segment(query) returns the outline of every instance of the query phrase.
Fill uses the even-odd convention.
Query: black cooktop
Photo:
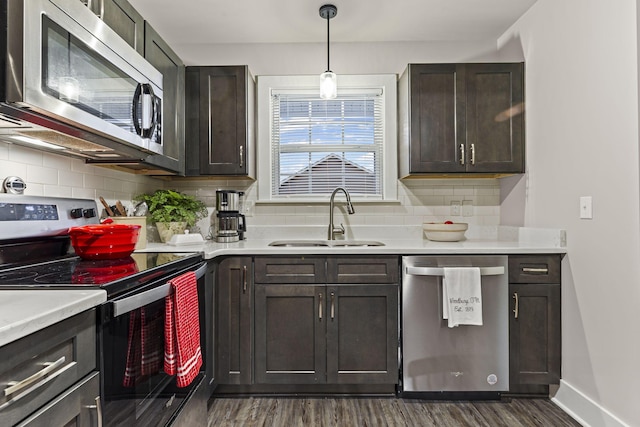
[[[100,287],[107,290],[108,297],[112,297],[133,288],[143,286],[160,277],[167,278],[173,274],[197,264],[202,258],[200,254],[188,253],[135,253],[126,258],[110,260],[84,260],[76,256],[18,267],[0,269],[0,288],[7,289],[46,288],[57,288]]]

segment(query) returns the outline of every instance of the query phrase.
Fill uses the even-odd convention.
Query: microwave
[[[37,144],[41,149],[93,159],[110,160],[143,158],[153,154],[162,154],[162,116],[163,76],[137,52],[79,0],[7,0],[2,3],[0,45],[1,51],[0,78],[0,138],[6,142],[28,145]]]

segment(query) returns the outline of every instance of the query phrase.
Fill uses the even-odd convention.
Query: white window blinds
[[[271,96],[271,160],[272,198],[299,196],[329,195],[337,186],[345,187],[352,195],[374,199],[383,197],[383,174],[384,102],[381,90],[362,89],[331,100],[321,100],[317,94],[296,93],[292,91],[272,91]]]

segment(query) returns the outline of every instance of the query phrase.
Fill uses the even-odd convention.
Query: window
[[[258,171],[259,201],[324,201],[336,187],[345,187],[354,199],[379,201],[396,198],[396,76],[339,76],[338,99],[321,101],[318,94],[318,76],[286,77],[258,76]]]

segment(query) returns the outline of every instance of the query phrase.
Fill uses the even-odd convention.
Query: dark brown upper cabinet
[[[163,97],[162,114],[163,120],[162,135],[163,155],[152,155],[146,158],[146,162],[180,174],[184,174],[185,131],[184,127],[185,117],[185,66],[179,57],[149,24],[145,22],[144,57],[163,74]]]
[[[97,15],[124,40],[143,56],[144,54],[145,45],[144,36],[144,19],[127,0],[103,0],[99,1],[87,2],[93,12]]]
[[[478,63],[474,64],[410,64],[399,80],[399,174],[401,178],[425,175],[469,174],[500,175],[524,172],[524,65],[520,63]]]
[[[186,166],[185,175],[190,176],[205,176],[209,175],[255,177],[254,140],[254,114],[255,82],[249,71],[247,66],[206,66],[202,67],[187,67],[186,72]]]

